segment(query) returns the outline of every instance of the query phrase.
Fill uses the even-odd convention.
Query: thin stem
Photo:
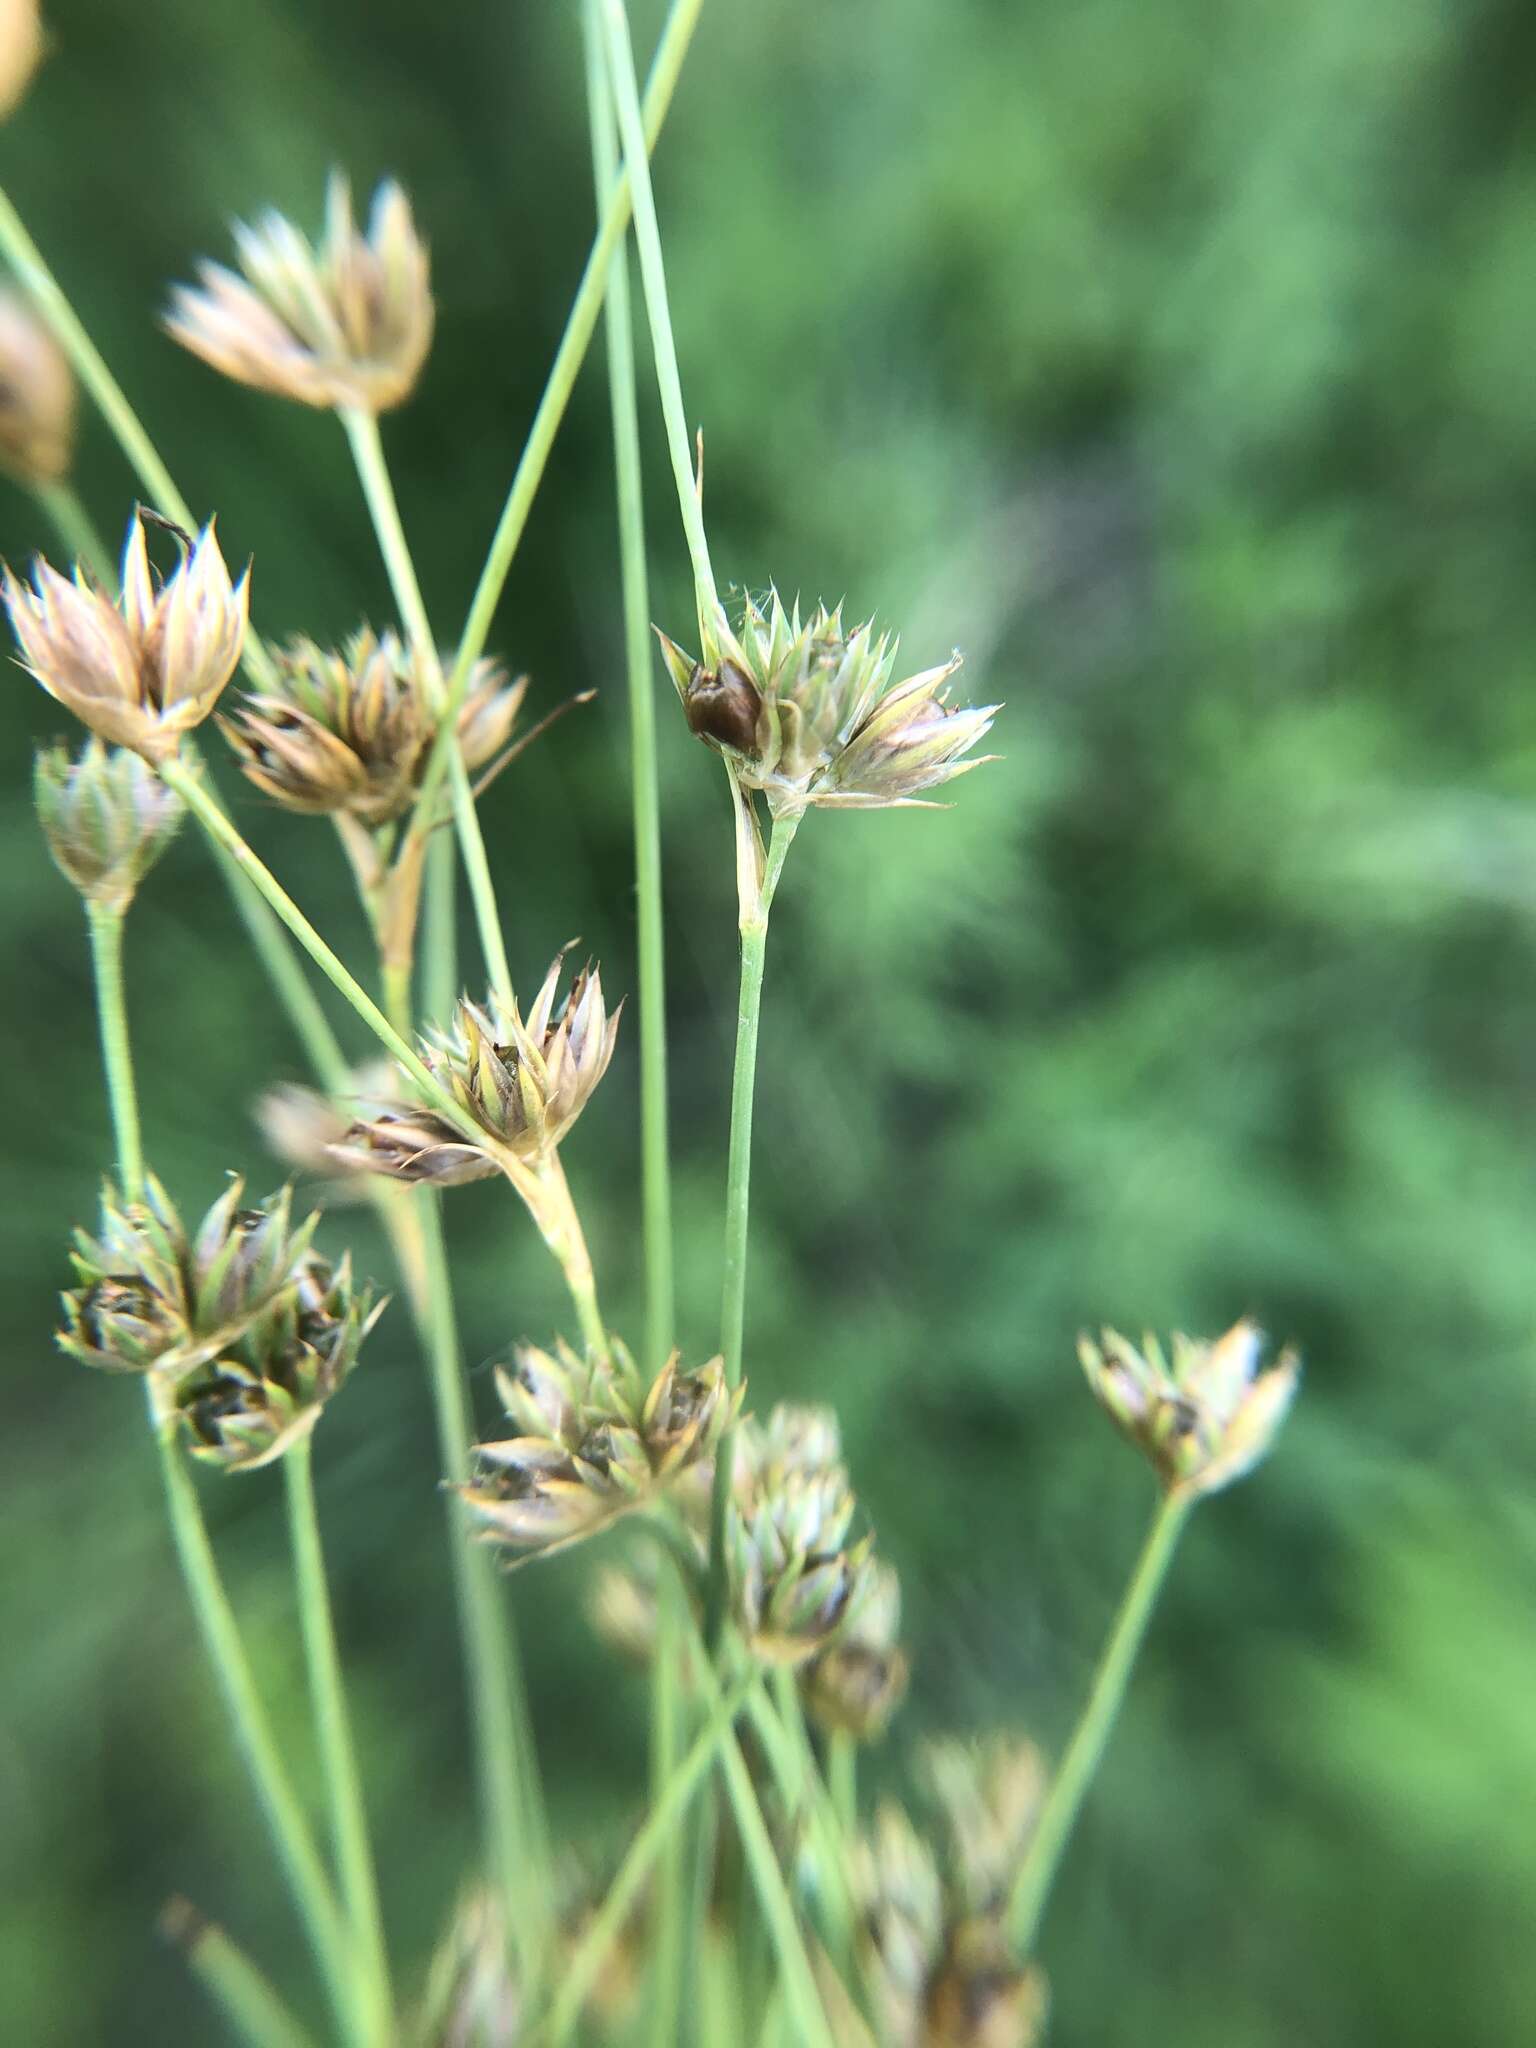
[[[716,623],[722,613],[711,564],[694,468],[693,450],[684,409],[664,269],[635,64],[623,0],[598,0],[618,123],[633,196],[634,223],[660,399],[683,526],[692,563],[704,659],[716,642]]]
[[[387,2040],[390,2027],[391,1994],[374,1860],[334,1625],[313,1487],[312,1437],[306,1435],[291,1447],[282,1461],[287,1498],[292,1552],[311,1697],[316,1722],[341,1889],[359,1954],[361,1991],[378,2039]]]
[[[313,2039],[288,2009],[267,1979],[221,1927],[204,1919],[189,1902],[177,1898],[162,1915],[162,1929],[184,1954],[188,1965],[246,2048],[314,2048]]]
[[[138,1201],[142,1192],[144,1172],[139,1112],[126,1015],[122,969],[123,913],[90,901],[87,905],[103,1066],[113,1126],[121,1191],[126,1201]]]
[[[831,1731],[827,1743],[827,1771],[828,1787],[838,1827],[845,1840],[851,1841],[858,1831],[857,1781],[857,1746],[853,1735],[846,1730]]]
[[[1110,1631],[1080,1719],[1056,1773],[1027,1856],[1017,1876],[1009,1904],[1009,1929],[1021,1955],[1031,1953],[1051,1887],[1081,1806],[1102,1761],[1125,1693],[1130,1674],[1194,1497],[1177,1490],[1162,1497]]]
[[[487,1854],[528,1973],[535,1971],[550,1910],[550,1854],[524,1691],[511,1628],[491,1552],[472,1542],[462,1505],[455,1491],[449,1498],[454,1585],[469,1681],[471,1715],[487,1834]],[[428,1349],[441,1462],[451,1487],[469,1477],[472,1437],[471,1408],[454,1319],[451,1284],[437,1195],[423,1190],[416,1196],[425,1244],[429,1310]]]
[[[300,1918],[326,1982],[335,2014],[348,2040],[366,2044],[372,2038],[353,1998],[353,1973],[344,1928],[311,1833],[281,1761],[281,1755],[256,1688],[224,1586],[218,1572],[197,1496],[172,1431],[156,1421],[151,1411],[173,1537],[193,1608],[240,1750]]]
[[[513,998],[512,981],[483,836],[457,736],[457,720],[443,714],[445,692],[440,657],[431,629],[387,465],[376,414],[349,409],[341,414],[397,606],[428,688],[430,708],[441,717],[450,749],[448,770],[454,818],[488,972],[497,997],[509,1007]],[[418,811],[407,831],[415,833],[428,815]]]
[[[366,993],[257,856],[213,798],[186,765],[175,759],[158,765],[161,778],[180,795],[208,835],[236,860],[240,869],[345,999],[397,1060],[435,1108],[469,1136],[478,1138],[480,1132]]]
[[[615,467],[631,740],[631,770],[638,927],[642,1221],[646,1283],[647,1360],[650,1371],[659,1371],[672,1344],[674,1324],[672,1234],[667,1109],[667,1068],[660,818],[653,672],[634,350],[627,252],[621,247],[608,270],[605,327]],[[619,169],[617,133],[602,54],[596,0],[587,0],[583,20],[595,184],[599,199],[613,184]]]
[[[755,907],[743,920],[740,933],[741,965],[727,1173],[721,1345],[728,1385],[736,1387],[741,1381],[747,1268],[752,1132],[757,1050],[769,915],[785,860],[800,820],[788,815],[774,820],[763,880]],[[712,1649],[718,1641],[725,1600],[724,1533],[732,1483],[733,1432],[724,1434],[717,1453],[712,1499],[710,1565],[707,1629]]]
[[[127,398],[106,365],[32,239],[9,197],[0,189],[0,250],[73,366],[135,472],[148,499],[158,509],[192,531],[199,524],[177,488]]]
[[[94,525],[72,482],[65,478],[53,481],[35,481],[32,486],[33,494],[54,527],[67,554],[86,565],[104,587],[113,587],[117,576],[117,567]]]
[[[450,730],[463,700],[473,667],[484,651],[494,614],[602,307],[612,257],[622,241],[632,213],[629,180],[624,176],[610,193],[488,552],[457,647],[443,718],[418,796],[416,817],[430,820],[437,791],[451,760]],[[673,0],[655,55],[645,95],[644,118],[647,143],[653,148],[672,98],[704,0]]]
[[[577,2023],[587,1995],[615,1939],[619,1936],[646,1876],[668,1842],[673,1840],[694,1792],[724,1742],[730,1739],[731,1726],[752,1681],[746,1678],[716,1703],[705,1726],[652,1801],[645,1819],[629,1847],[603,1901],[590,1920],[567,1965],[540,2038],[552,2048],[568,2040]]]
[[[514,1170],[508,1177],[532,1213],[546,1245],[560,1265],[576,1312],[585,1347],[595,1359],[607,1359],[610,1343],[599,1305],[590,1253],[558,1151],[553,1149],[533,1171],[509,1161]]]

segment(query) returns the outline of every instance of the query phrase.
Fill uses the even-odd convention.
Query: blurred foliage
[[[773,0],[708,8],[659,157],[658,188],[689,409],[708,426],[708,514],[721,573],[879,612],[921,662],[962,644],[974,693],[1007,698],[1001,763],[966,781],[943,813],[813,818],[797,846],[772,933],[747,1367],[756,1395],[833,1394],[858,1482],[906,1586],[915,1693],[871,1773],[895,1777],[916,1730],[1009,1722],[1062,1741],[1147,1509],[1145,1475],[1090,1407],[1071,1350],[1084,1321],[1215,1330],[1251,1310],[1309,1355],[1304,1396],[1271,1466],[1198,1514],[1044,1934],[1059,2048],[1525,2040],[1536,2004],[1530,1787],[1536,1774],[1532,1322],[1536,1293],[1536,742],[1533,738],[1536,146],[1527,106],[1536,18],[1515,0],[1256,0],[1249,6]],[[4,179],[198,509],[216,508],[231,553],[254,552],[261,627],[333,636],[389,610],[334,423],[220,383],[155,331],[165,285],[264,203],[316,220],[326,168],[402,175],[433,243],[440,335],[419,399],[384,425],[431,608],[448,636],[463,610],[591,233],[578,37],[569,5],[207,7],[54,0],[52,57],[0,144]],[[29,748],[62,718],[19,677],[4,699],[5,1348],[0,1700],[0,1968],[8,2040],[76,2044],[209,2038],[207,2011],[151,1929],[168,1892],[186,1890],[304,1995],[305,1966],[191,1635],[133,1393],[57,1360],[47,1338],[69,1224],[90,1217],[106,1146],[81,922],[30,818]],[[473,1846],[470,1789],[428,1401],[398,1307],[318,1439],[322,1497],[401,1957],[418,1971]],[[578,930],[620,991],[634,981],[619,614],[605,390],[586,375],[499,616],[495,645],[534,674],[536,703],[599,687],[487,801],[491,851],[524,984]],[[235,1164],[266,1178],[247,1105],[296,1054],[189,832],[134,910],[128,960],[151,1160],[194,1210]],[[664,735],[682,1337],[695,1358],[712,1345],[734,976],[727,805],[719,770],[668,715]],[[640,1682],[615,1683],[583,1620],[581,1556],[518,1577],[513,1592],[562,1834],[595,1860],[623,1826],[644,1754]],[[493,1187],[455,1196],[451,1219],[470,1357],[552,1332],[562,1304],[513,1204]],[[263,1475],[204,1488],[279,1717],[308,1764],[275,1481]],[[566,1151],[617,1322],[636,1324],[634,1040]],[[325,829],[276,816],[218,764],[242,823],[320,922],[356,951],[361,930]],[[686,567],[652,407],[646,413],[657,616],[688,638]],[[102,524],[121,530],[132,480],[93,420],[81,483]],[[51,543],[28,501],[4,494],[0,550]],[[372,1225],[343,1211],[325,1229],[383,1277]]]

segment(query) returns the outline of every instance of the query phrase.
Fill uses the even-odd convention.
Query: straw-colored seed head
[[[429,708],[429,684],[420,662],[392,631],[377,635],[364,627],[333,653],[299,637],[275,655],[276,675],[271,687],[247,695],[219,723],[252,783],[285,808],[304,813],[347,812],[370,829],[397,820],[413,806],[440,721]],[[474,665],[457,724],[465,767],[476,771],[507,749],[527,686],[526,676],[512,681],[497,663],[484,658]]]
[[[15,109],[24,95],[44,51],[44,35],[37,0],[0,0],[0,120],[7,118]]]
[[[67,474],[73,461],[77,404],[76,383],[67,359],[26,298],[11,287],[0,289],[0,466],[25,485],[55,483]]]
[[[158,1180],[149,1174],[140,1200],[126,1201],[110,1186],[104,1192],[102,1225],[97,1236],[78,1231],[72,1259],[78,1284],[62,1296],[66,1322],[57,1337],[61,1348],[81,1362],[109,1370],[150,1373],[176,1384],[240,1342],[256,1319],[297,1296],[308,1283],[314,1265],[310,1245],[317,1219],[314,1215],[294,1227],[286,1188],[255,1209],[241,1206],[243,1183],[236,1177],[191,1233]]]
[[[129,907],[138,886],[174,836],[185,806],[138,754],[122,749],[109,750],[93,736],[76,757],[63,745],[41,750],[35,760],[34,795],[40,823],[55,863],[86,900],[122,914]]]
[[[513,1370],[498,1372],[498,1387],[516,1435],[476,1446],[476,1476],[461,1492],[483,1538],[525,1556],[548,1554],[584,1538],[625,1512],[647,1507],[687,1469],[710,1457],[740,1405],[741,1392],[727,1389],[719,1357],[692,1372],[683,1372],[675,1352],[648,1388],[626,1348],[615,1341],[608,1359],[581,1359],[562,1342],[553,1354],[529,1345],[518,1348]]]
[[[408,200],[397,182],[381,183],[374,196],[366,234],[354,222],[349,182],[334,172],[328,184],[325,233],[317,247],[275,210],[252,226],[236,224],[234,235],[241,274],[206,260],[198,266],[200,285],[174,287],[165,325],[174,338],[223,373],[240,382],[313,406],[377,413],[399,405],[413,390],[428,352],[435,322],[427,250],[417,233]]]
[[[898,1576],[890,1565],[877,1561],[871,1567],[868,1589],[852,1620],[832,1644],[802,1668],[799,1681],[810,1716],[825,1730],[847,1733],[863,1743],[879,1739],[905,1695],[909,1676],[908,1660],[898,1641],[900,1622],[900,1592]]]
[[[79,564],[71,582],[38,557],[30,586],[4,571],[4,599],[25,665],[46,690],[100,737],[158,762],[174,756],[183,735],[206,719],[239,661],[247,626],[249,574],[233,585],[210,522],[187,550],[171,577],[158,585],[149,565],[143,520],[136,514],[129,529],[122,565],[122,598],[116,605]]]
[[[1300,1384],[1300,1360],[1293,1351],[1285,1350],[1271,1368],[1260,1372],[1265,1337],[1254,1321],[1242,1319],[1217,1340],[1202,1343],[1175,1332],[1170,1355],[1150,1336],[1139,1351],[1117,1332],[1106,1328],[1097,1343],[1085,1336],[1079,1342],[1079,1356],[1093,1394],[1124,1434],[1143,1451],[1167,1492],[1201,1495],[1216,1491],[1248,1473],[1269,1451]]]
[[[888,635],[875,636],[871,622],[846,630],[840,612],[820,605],[803,625],[797,607],[787,612],[775,590],[765,611],[748,598],[737,634],[726,634],[725,652],[711,669],[697,663],[663,634],[657,637],[692,731],[728,759],[742,788],[763,791],[774,815],[797,816],[810,806],[867,808],[912,804],[926,791],[978,766],[988,757],[964,758],[990,727],[999,706],[964,708],[949,703],[947,685],[961,657],[893,684],[896,644]]]

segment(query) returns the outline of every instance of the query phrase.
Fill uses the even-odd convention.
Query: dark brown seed
[[[726,662],[714,673],[695,665],[682,706],[691,730],[703,739],[748,755],[756,750],[756,731],[762,699],[753,682],[734,663]]]

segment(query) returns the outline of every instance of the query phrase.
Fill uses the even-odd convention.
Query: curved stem
[[[721,1345],[728,1385],[738,1386],[742,1376],[753,1115],[757,1049],[769,916],[784,862],[800,820],[790,815],[774,821],[764,876],[756,903],[740,924],[741,966],[727,1174]],[[718,1642],[726,1595],[724,1537],[733,1476],[733,1431],[723,1436],[717,1452],[711,1507],[710,1581],[707,1609],[707,1634],[712,1650]]]
[[[631,773],[638,930],[642,1219],[646,1289],[647,1367],[659,1372],[671,1347],[674,1327],[673,1256],[668,1138],[664,942],[656,726],[635,365],[627,252],[621,247],[608,270],[605,327],[615,466],[631,743]],[[617,133],[603,59],[596,0],[587,0],[583,20],[595,184],[599,197],[611,187],[619,170]]]
[[[176,1899],[166,1909],[161,1921],[162,1931],[180,1950],[192,1970],[246,2048],[313,2048],[312,2038],[294,2017],[263,1974],[220,1927],[206,1920],[186,1899]]]
[[[450,1492],[451,1554],[456,1599],[468,1670],[471,1715],[487,1836],[487,1853],[529,1981],[536,1974],[550,1915],[550,1853],[526,1701],[510,1625],[491,1552],[473,1542],[457,1492]],[[416,1194],[426,1253],[429,1359],[441,1463],[451,1488],[468,1479],[473,1437],[470,1400],[459,1347],[438,1197],[425,1189]]]
[[[230,1604],[215,1562],[196,1493],[172,1431],[156,1421],[151,1413],[174,1542],[200,1630],[247,1770],[299,1914],[329,1990],[333,2008],[347,2040],[367,2044],[372,2038],[353,1997],[354,1975],[344,1929],[317,1850],[287,1774],[249,1666]]]
[[[622,177],[610,193],[588,259],[484,564],[457,647],[441,726],[420,788],[416,816],[430,820],[436,795],[451,758],[449,730],[462,703],[474,663],[483,654],[494,614],[601,309],[611,260],[621,242],[631,215],[629,181]],[[645,94],[644,121],[648,145],[653,147],[669,107],[704,0],[673,0],[655,56]]]
[[[693,568],[703,657],[707,662],[718,640],[716,625],[722,614],[710,558],[680,382],[637,78],[624,0],[599,0],[616,114],[633,196],[634,224],[658,386],[682,522]]]
[[[1021,1954],[1027,1956],[1033,1948],[1049,1892],[1079,1812],[1106,1751],[1133,1666],[1194,1497],[1177,1491],[1162,1496],[1103,1650],[1083,1712],[1053,1780],[1035,1835],[1016,1879],[1009,1903],[1009,1930]]]
[[[337,1869],[359,1956],[361,1988],[376,2039],[388,2041],[390,2027],[391,1994],[374,1860],[334,1625],[313,1487],[312,1436],[305,1435],[282,1458],[294,1568],[310,1690],[326,1784]]]
[[[173,759],[157,767],[163,781],[178,793],[211,838],[234,858],[240,869],[345,999],[408,1073],[429,1102],[458,1128],[477,1140],[480,1132],[438,1081],[285,892],[187,765]]]
[[[113,1126],[121,1191],[126,1201],[138,1201],[142,1192],[144,1172],[139,1112],[126,1017],[122,967],[123,913],[90,901],[87,905],[103,1065]]]

